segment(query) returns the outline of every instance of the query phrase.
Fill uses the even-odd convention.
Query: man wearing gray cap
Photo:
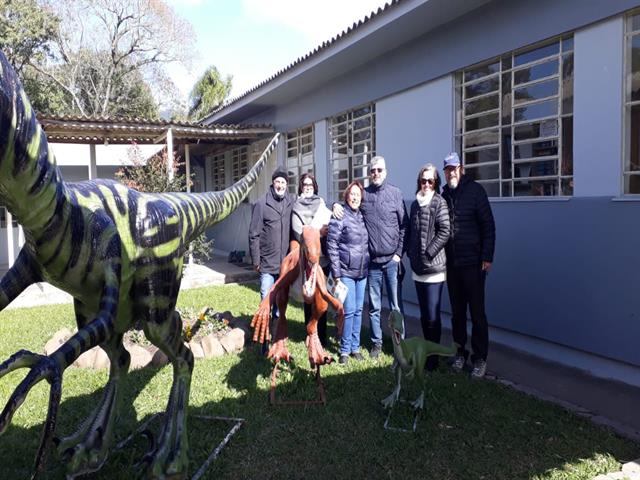
[[[495,244],[495,224],[488,198],[483,187],[465,174],[457,153],[453,152],[444,159],[444,176],[447,183],[442,194],[449,208],[451,228],[451,235],[446,247],[447,263],[447,283],[452,311],[452,329],[453,339],[459,346],[452,365],[453,369],[460,372],[464,369],[469,353],[466,349],[467,337],[467,306],[470,312],[472,321],[471,360],[473,367],[471,374],[472,378],[481,378],[485,376],[488,347],[488,326],[485,310],[485,285],[486,275],[492,266]]]

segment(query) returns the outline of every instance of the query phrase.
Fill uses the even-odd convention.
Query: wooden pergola
[[[185,170],[188,179],[191,171],[190,158],[191,147],[204,148],[214,154],[235,145],[245,145],[255,141],[273,136],[276,131],[269,125],[226,125],[219,124],[207,125],[185,122],[157,121],[135,118],[94,118],[67,116],[56,116],[38,115],[37,117],[50,143],[84,144],[90,147],[89,179],[97,179],[96,145],[126,145],[134,143],[141,145],[166,144],[168,156],[167,169],[169,177],[173,178],[173,153],[176,146],[184,147]],[[6,209],[7,243],[8,267],[13,265],[15,253],[13,236],[12,217]],[[20,226],[18,232],[18,246],[24,244],[24,237]],[[190,182],[187,182],[187,191],[190,191]]]

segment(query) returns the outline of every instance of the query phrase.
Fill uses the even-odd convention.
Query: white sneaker
[[[451,367],[455,372],[459,373],[463,370],[466,363],[466,358],[462,355],[456,355],[452,364]]]
[[[470,376],[473,378],[480,379],[484,377],[486,373],[487,365],[485,360],[479,359],[474,362],[474,366]]]

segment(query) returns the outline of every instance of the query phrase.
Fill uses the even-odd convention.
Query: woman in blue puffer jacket
[[[360,349],[360,334],[362,322],[362,313],[369,261],[368,236],[362,215],[359,209],[364,195],[364,190],[360,182],[354,181],[344,190],[344,217],[339,220],[334,218],[330,221],[327,242],[327,249],[331,265],[332,276],[338,285],[339,281],[346,286],[348,290],[344,305],[344,324],[342,336],[340,342],[340,364],[347,364],[350,355],[357,360],[363,359]]]

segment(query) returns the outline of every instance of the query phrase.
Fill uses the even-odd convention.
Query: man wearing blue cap
[[[451,223],[451,236],[446,246],[447,264],[447,283],[452,311],[452,329],[453,339],[459,346],[452,367],[459,372],[464,369],[469,353],[466,349],[467,337],[467,306],[470,311],[472,323],[471,360],[473,367],[471,374],[472,378],[481,378],[485,376],[488,347],[488,326],[485,310],[485,278],[492,265],[495,245],[495,224],[488,198],[483,187],[465,174],[457,153],[453,152],[444,159],[444,176],[447,183],[442,194],[449,208]]]

